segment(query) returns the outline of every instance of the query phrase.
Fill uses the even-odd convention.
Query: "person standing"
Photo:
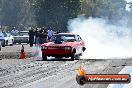
[[[43,33],[42,43],[46,43],[47,41],[47,32],[45,27],[42,27]]]
[[[12,31],[11,29],[11,33],[13,36],[17,36],[16,35],[19,31],[15,28],[17,27],[13,27]]]
[[[29,33],[29,39],[30,47],[32,47],[33,46],[35,33],[34,32],[32,28],[31,31],[30,29],[28,35]]]
[[[40,45],[43,44],[43,30],[41,28],[39,31],[39,39],[40,39],[39,43]]]
[[[40,29],[36,28],[35,33],[35,45],[37,46],[39,43],[39,30]]]
[[[49,42],[51,38],[52,37],[54,32],[50,29],[52,28],[49,28],[48,33],[48,38]]]

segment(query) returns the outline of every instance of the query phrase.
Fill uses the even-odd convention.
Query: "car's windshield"
[[[26,35],[27,37],[28,33],[29,32],[19,32],[20,37],[21,36],[25,36]]]
[[[75,40],[75,35],[54,35],[51,40],[54,41],[56,41],[61,42],[59,41],[64,42],[62,41],[67,42],[74,42]]]

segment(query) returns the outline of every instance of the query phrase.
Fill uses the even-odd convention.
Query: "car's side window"
[[[4,37],[7,37],[7,34],[3,32]]]

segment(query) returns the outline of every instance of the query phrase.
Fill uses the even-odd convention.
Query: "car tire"
[[[75,57],[75,53],[74,52],[71,56],[71,60],[74,61]]]
[[[47,60],[47,56],[44,54],[42,54],[42,59],[43,61]]]
[[[75,60],[79,60],[80,59],[80,55],[76,55],[75,58]]]
[[[71,60],[74,61],[75,59],[75,57],[76,49],[73,49],[73,53],[71,55]]]
[[[10,44],[10,46],[13,46],[13,44]]]

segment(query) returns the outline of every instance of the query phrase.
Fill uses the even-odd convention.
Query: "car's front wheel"
[[[76,49],[73,49],[73,51],[71,55],[71,60],[74,61],[75,57]]]
[[[43,61],[47,60],[47,56],[44,54],[42,54],[42,59]]]
[[[74,52],[71,56],[71,60],[74,61],[75,57],[75,53]]]

